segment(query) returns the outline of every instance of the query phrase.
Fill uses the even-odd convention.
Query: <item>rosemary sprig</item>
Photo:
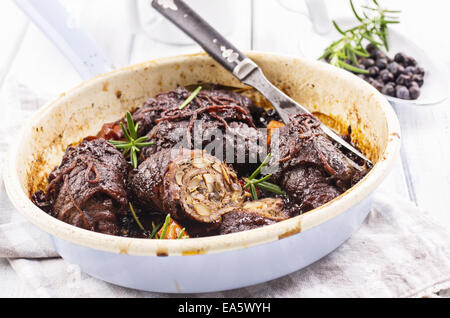
[[[253,172],[249,178],[244,179],[246,182],[244,189],[250,188],[250,192],[253,200],[259,200],[256,187],[258,187],[264,190],[277,194],[282,195],[287,194],[279,186],[272,183],[266,181],[273,175],[271,174],[267,175],[260,179],[255,179],[261,172],[264,167],[268,165],[272,154],[268,154],[262,164]]]
[[[179,107],[179,110],[181,110],[188,106],[200,92],[203,89],[200,85]]]
[[[139,227],[142,231],[145,231],[145,228],[144,227],[138,218],[136,213],[135,212],[135,211],[131,203],[129,203],[129,206],[133,217],[135,221]]]
[[[350,0],[350,5],[358,24],[350,29],[344,30],[333,20],[334,27],[342,36],[340,39],[332,43],[325,49],[324,54],[318,59],[327,59],[329,63],[335,66],[346,69],[355,73],[368,74],[368,70],[359,68],[358,63],[358,58],[371,56],[365,48],[367,42],[371,43],[375,48],[380,50],[384,48],[389,52],[389,47],[387,39],[387,30],[389,24],[399,23],[398,18],[390,15],[401,12],[396,10],[388,10],[381,7],[376,0],[372,0],[376,7],[362,6],[362,8],[369,11],[362,11],[362,14],[358,14],[352,0]]]
[[[171,218],[170,214],[169,213],[166,217],[165,222],[160,224],[156,226],[154,222],[152,222],[152,231],[150,235],[149,234],[149,239],[153,239],[157,238],[159,239],[164,239],[167,233]],[[137,215],[132,204],[130,202],[129,205],[133,217],[136,223],[140,229],[144,232],[146,231],[144,227],[137,216]],[[179,234],[177,238],[178,239],[182,239],[184,234],[186,230],[184,227]],[[157,234],[162,227],[162,232],[160,237],[158,238]]]
[[[139,124],[135,124],[129,111],[126,114],[126,118],[128,129],[125,126],[122,121],[120,124],[125,137],[127,141],[120,141],[110,140],[109,142],[113,145],[118,149],[123,151],[124,156],[130,153],[130,160],[132,165],[135,170],[138,166],[137,153],[140,152],[140,148],[150,146],[154,144],[153,142],[148,142],[148,137],[144,136],[139,138],[137,133]]]
[[[187,229],[183,228],[178,236],[177,240],[178,239],[182,239],[183,236],[186,230]]]
[[[163,227],[161,235],[159,239],[164,239],[165,235],[166,235],[167,231],[170,221],[171,217],[169,213],[166,217]]]

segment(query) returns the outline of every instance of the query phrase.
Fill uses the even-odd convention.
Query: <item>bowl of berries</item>
[[[349,2],[355,17],[350,19],[346,18],[333,21],[334,29],[326,38],[328,42],[319,59],[338,67],[348,70],[373,86],[383,94],[391,102],[403,104],[422,105],[430,105],[439,103],[448,97],[448,79],[445,72],[445,68],[434,58],[406,36],[395,30],[390,26],[400,23],[399,16],[400,11],[383,8],[375,0],[373,6],[364,6],[360,9],[356,9],[352,1]]]

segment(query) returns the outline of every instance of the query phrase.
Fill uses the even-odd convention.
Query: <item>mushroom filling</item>
[[[238,182],[236,174],[220,161],[214,157],[198,151],[194,151],[191,158],[173,162],[169,166],[166,178],[171,186],[175,191],[171,198],[179,197],[182,212],[186,218],[189,218],[199,222],[210,223],[219,219],[222,215],[235,209],[243,204],[244,199],[242,189]]]
[[[135,186],[132,194],[143,211],[158,210],[165,214],[170,214],[176,221],[189,220],[204,223],[212,223],[220,220],[221,216],[242,206],[246,197],[235,172],[220,160],[200,150],[179,149],[159,152],[146,159],[139,167],[137,172],[134,176],[132,182]]]

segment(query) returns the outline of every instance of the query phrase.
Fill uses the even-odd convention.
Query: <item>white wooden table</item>
[[[443,224],[450,229],[450,129],[450,99],[440,104],[428,107],[416,107],[408,105],[395,106],[403,130],[403,145],[401,158],[392,173],[382,185],[383,189],[410,199],[420,207],[429,211]],[[78,84],[81,80],[70,64],[36,27],[15,6],[11,0],[1,0],[0,5],[0,94],[5,94],[10,81],[16,81],[47,98],[52,98]],[[98,42],[117,67],[123,66],[163,56],[197,52],[201,50],[197,45],[175,46],[152,41],[145,33],[133,33],[133,23],[127,13],[127,0],[62,0],[76,15],[83,26]],[[228,37],[232,43],[243,50],[252,50],[276,52],[292,55],[299,55],[304,35],[313,31],[307,17],[294,12],[289,12],[275,0],[229,0],[238,2],[240,10],[236,11],[234,30]],[[447,16],[450,8],[449,2],[445,0],[435,0],[426,2],[419,0],[398,0],[388,5],[402,9],[401,22],[396,28],[413,39],[418,45],[435,54],[450,71],[450,21]],[[32,296],[17,278],[5,260],[0,260],[0,284],[14,282],[16,287],[11,290],[0,289],[0,297],[21,297]],[[331,18],[351,15],[347,1],[328,1]],[[0,151],[5,151],[0,145]]]

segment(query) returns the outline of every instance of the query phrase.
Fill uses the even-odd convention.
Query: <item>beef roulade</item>
[[[84,141],[76,147],[68,147],[61,163],[49,176],[49,184],[46,190],[45,197],[46,204],[52,207],[51,214],[60,220],[78,227],[107,234],[118,235],[117,215],[126,215],[128,202],[125,183],[128,169],[128,165],[121,153],[113,146],[103,139]]]
[[[367,169],[361,167],[345,155],[327,136],[320,127],[321,123],[315,116],[307,114],[298,114],[291,117],[291,123],[279,129],[279,140],[272,140],[271,149],[273,156],[271,162],[272,169],[278,172],[274,174],[277,183],[283,188],[291,199],[293,215],[316,208],[328,202],[346,191],[363,177]]]
[[[175,90],[158,94],[153,98],[148,99],[145,103],[132,114],[132,118],[138,126],[138,137],[148,134],[161,118],[167,120],[176,122],[191,116],[193,110],[202,112],[206,109],[213,106],[219,109],[222,118],[228,121],[248,121],[252,127],[253,123],[251,116],[250,109],[253,105],[250,99],[234,92],[221,89],[205,90],[201,91],[191,102],[185,109],[180,110],[179,107],[192,93],[184,87],[180,86]],[[121,130],[120,121],[126,126],[126,120],[123,118],[117,122],[105,124],[97,136],[101,138],[118,140],[124,137]]]
[[[134,200],[145,210],[158,210],[166,214],[170,213],[175,220],[191,220],[203,223],[213,223],[219,221],[222,215],[239,207],[243,204],[244,198],[243,190],[239,183],[235,172],[216,158],[200,150],[173,149],[160,151],[146,159],[139,167],[137,172],[132,178]]]
[[[152,154],[164,149],[183,147],[189,149],[202,149],[221,160],[231,164],[235,170],[242,174],[252,170],[258,161],[258,156],[263,156],[266,150],[265,143],[265,138],[255,125],[249,109],[252,105],[250,99],[232,92],[221,90],[213,90],[211,91],[201,91],[185,109],[170,108],[161,113],[161,117],[155,120],[154,128],[146,135],[154,144],[143,151],[143,156],[148,158]],[[181,93],[184,88],[180,88],[176,91]],[[157,98],[162,99],[162,95]]]

